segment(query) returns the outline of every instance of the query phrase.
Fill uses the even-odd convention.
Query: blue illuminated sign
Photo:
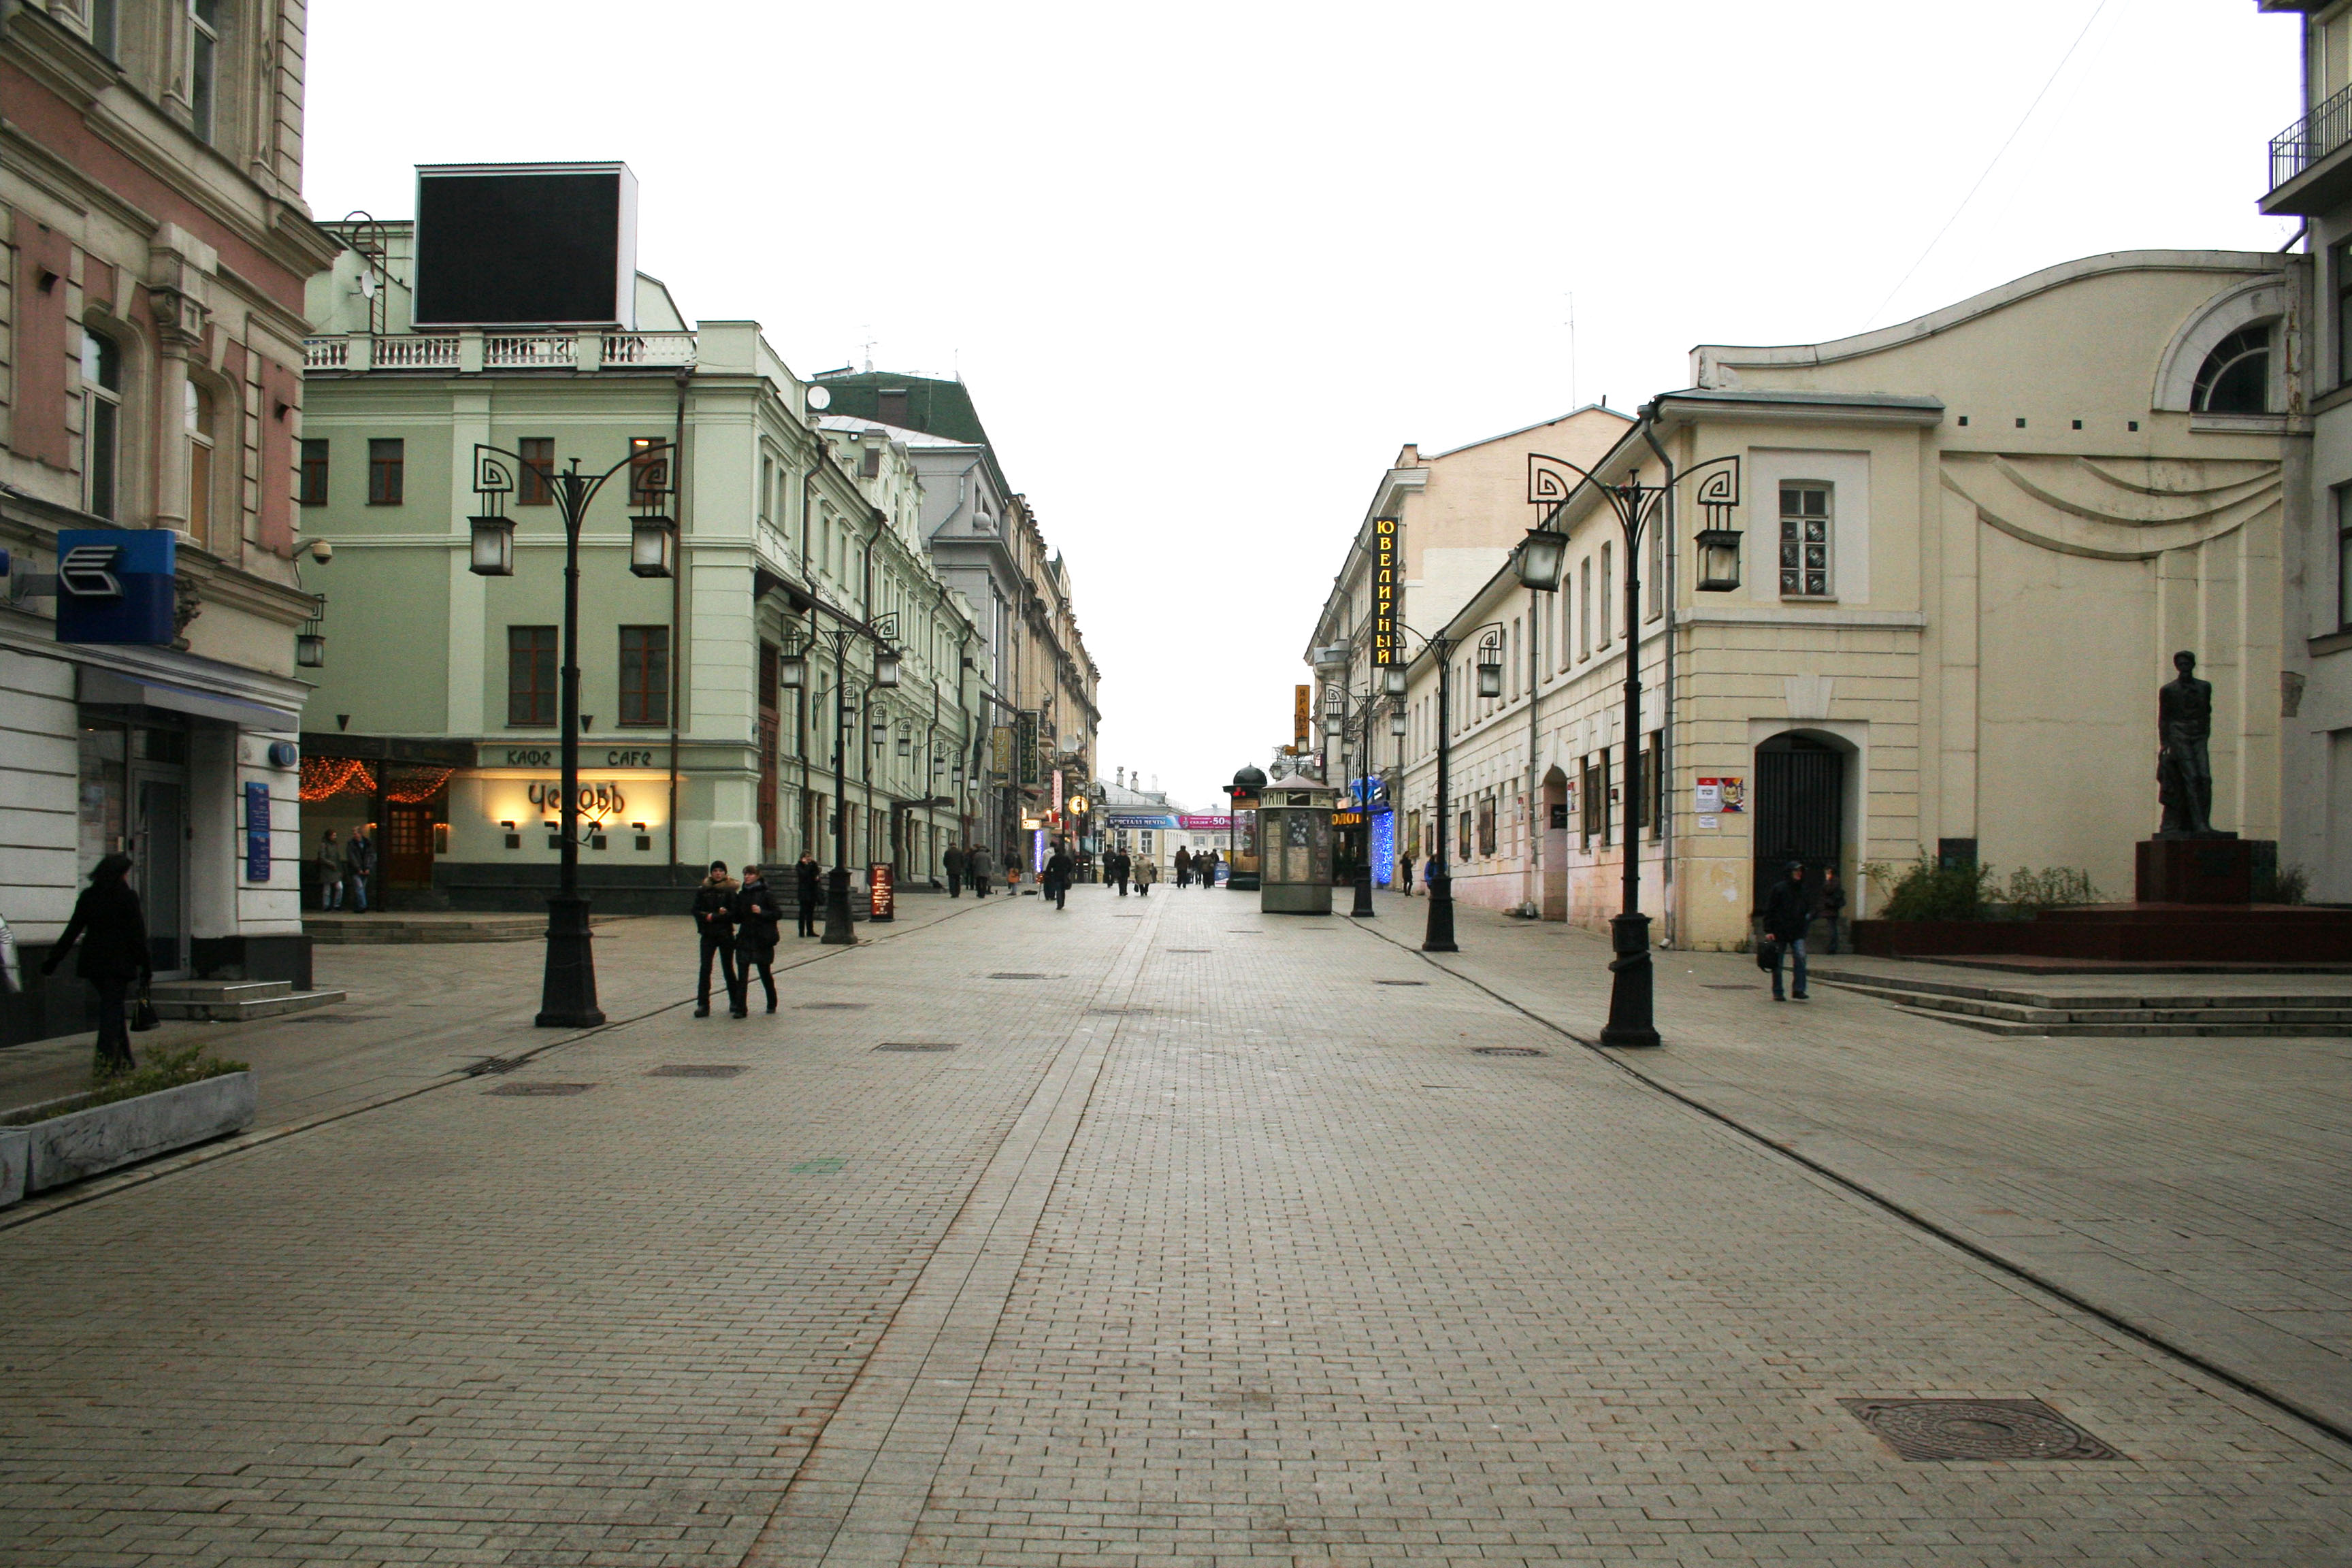
[[[1396,866],[1395,817],[1393,812],[1381,811],[1371,818],[1371,864],[1375,886],[1389,887],[1393,879]]]
[[[160,530],[67,530],[59,531],[56,639],[67,643],[168,646],[175,640],[175,533]]]

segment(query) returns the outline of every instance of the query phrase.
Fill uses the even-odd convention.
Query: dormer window
[[[2190,407],[2196,412],[2224,414],[2262,414],[2269,412],[2269,397],[2272,322],[2261,322],[2242,328],[2223,339],[2206,357],[2194,384]]]

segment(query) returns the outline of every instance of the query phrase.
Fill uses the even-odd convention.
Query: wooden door
[[[433,882],[433,812],[429,804],[387,803],[385,825],[380,845],[383,882],[389,888],[429,889]]]

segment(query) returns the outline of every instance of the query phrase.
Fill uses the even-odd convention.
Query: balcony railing
[[[2331,96],[2270,142],[2270,189],[2277,190],[2352,139],[2352,84]]]
[[[589,331],[574,332],[478,334],[474,333],[322,336],[305,339],[305,369],[363,374],[375,371],[504,372],[521,370],[592,371],[607,368],[688,368],[697,363],[698,335],[690,331],[646,332]]]

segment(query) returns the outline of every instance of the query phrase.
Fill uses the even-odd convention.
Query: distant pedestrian
[[[1104,872],[1106,879],[1115,886],[1119,897],[1128,897],[1129,888],[1129,864],[1128,856],[1123,850],[1114,847],[1104,858]]]
[[[967,873],[976,899],[983,899],[990,893],[991,879],[986,852],[976,847],[970,851],[967,860]]]
[[[794,868],[798,922],[797,934],[800,938],[816,936],[815,922],[822,898],[822,870],[812,854],[804,850]]]
[[[79,894],[67,925],[42,964],[43,974],[53,976],[78,940],[82,944],[76,973],[97,990],[96,1076],[102,1078],[131,1070],[135,1066],[128,1037],[125,1015],[131,982],[152,979],[152,960],[139,899],[126,879],[133,863],[128,855],[114,852],[101,858],[89,875],[89,886]]]
[[[340,910],[342,903],[344,869],[336,830],[327,828],[322,835],[315,861],[321,910]]]
[[[1160,879],[1157,861],[1148,856],[1138,862],[1134,869],[1134,879],[1139,895],[1147,897],[1150,887]]]
[[[1023,870],[1022,862],[1014,854],[1007,853],[1003,864],[1005,891],[1009,894],[1018,894]]]
[[[1041,891],[1051,899],[1056,910],[1066,910],[1066,897],[1075,866],[1066,848],[1057,841],[1055,849],[1045,863],[1041,879]]]
[[[1413,876],[1413,860],[1409,851],[1399,858],[1399,882],[1402,892],[1408,898],[1412,896]]]
[[[1196,860],[1195,867],[1200,884],[1204,888],[1213,888],[1216,885],[1218,869],[1221,863],[1221,857],[1215,849],[1212,848]]]
[[[1785,865],[1783,878],[1769,889],[1762,914],[1762,934],[1767,941],[1775,944],[1770,954],[1773,1000],[1782,1000],[1782,961],[1793,957],[1793,984],[1790,994],[1796,1000],[1808,1000],[1806,937],[1814,911],[1811,888],[1805,882],[1805,868],[1801,861],[1792,860]]]
[[[1425,893],[1433,897],[1434,881],[1442,875],[1442,867],[1438,857],[1433,851],[1424,860],[1423,870],[1423,882]]]
[[[375,846],[368,835],[369,824],[355,829],[344,847],[343,860],[344,873],[353,912],[366,912],[368,906],[368,883],[376,868]]]
[[[748,1015],[749,986],[753,970],[757,970],[764,988],[767,1012],[772,1015],[777,1010],[778,996],[772,968],[782,912],[757,866],[747,865],[730,906],[736,933],[736,976],[731,1014],[738,1018]]]
[[[723,993],[729,997],[731,1007],[738,983],[734,949],[732,902],[739,885],[729,876],[725,861],[713,861],[705,879],[698,888],[690,909],[699,940],[699,960],[695,1017],[710,1016],[710,984],[714,959],[719,965]]]
[[[960,898],[967,863],[966,853],[951,842],[943,855],[942,861],[950,899]]]
[[[1820,914],[1826,928],[1826,952],[1835,956],[1840,951],[1840,929],[1846,902],[1845,889],[1833,867],[1824,868],[1818,897]]]
[[[1189,886],[1192,870],[1192,858],[1188,847],[1180,847],[1174,858],[1174,865],[1176,872],[1176,885],[1180,889]]]

